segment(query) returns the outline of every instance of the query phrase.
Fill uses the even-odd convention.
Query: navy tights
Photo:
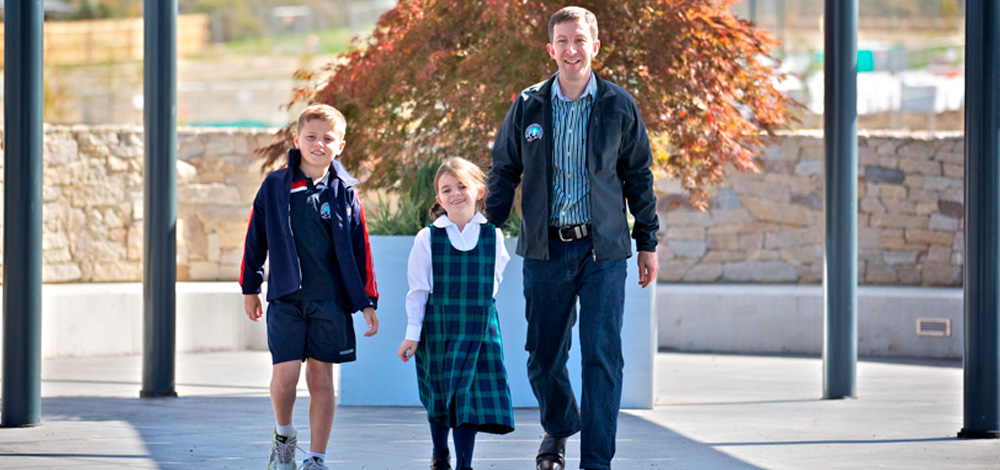
[[[429,421],[433,446],[433,453],[434,457],[439,459],[447,455],[448,444],[447,440],[449,430],[452,430],[452,435],[455,447],[456,464],[456,468],[471,467],[476,435],[477,431],[475,425],[471,424],[465,424],[453,429],[448,427],[446,424],[433,421]]]

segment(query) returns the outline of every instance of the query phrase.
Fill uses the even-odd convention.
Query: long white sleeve
[[[414,244],[409,255],[407,269],[407,277],[409,288],[405,301],[406,312],[408,320],[405,338],[410,340],[419,341],[427,301],[433,286],[430,240],[430,229],[425,227],[418,232],[414,239]]]
[[[408,259],[407,274],[409,289],[404,302],[408,319],[405,339],[419,341],[428,298],[433,289],[433,275],[431,259],[430,228],[424,228],[417,233]],[[435,226],[445,228],[452,246],[461,251],[473,250],[478,242],[480,224],[486,221],[482,214],[477,214],[462,233],[445,215],[434,221]],[[496,229],[496,251],[493,294],[495,296],[502,281],[502,274],[510,259],[501,230]]]
[[[495,274],[495,279],[493,293],[494,297],[495,297],[503,278],[503,273],[508,263],[511,259],[504,242],[505,241],[504,236],[500,228],[496,228],[496,251]]]

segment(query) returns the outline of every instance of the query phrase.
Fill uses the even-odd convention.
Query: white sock
[[[296,433],[296,429],[293,423],[288,423],[290,424],[284,425],[276,424],[276,431],[278,435],[289,437],[293,437]]]
[[[320,460],[321,461],[325,461],[325,454],[316,453],[316,452],[309,451],[308,453],[308,457],[309,459],[316,458]]]

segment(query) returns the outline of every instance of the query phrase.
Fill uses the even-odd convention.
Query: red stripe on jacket
[[[365,219],[363,207],[359,199],[358,204],[361,225],[364,233],[365,267],[368,274],[365,281],[365,287],[367,295],[371,298],[378,298],[378,293],[371,250],[370,242]]]

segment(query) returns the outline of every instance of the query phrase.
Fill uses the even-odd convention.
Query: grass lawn
[[[292,34],[262,38],[254,38],[224,43],[223,49],[227,54],[248,55],[299,55],[304,53],[328,55],[335,55],[346,51],[354,37],[359,34],[367,35],[375,26],[371,25],[355,31],[347,27],[335,28],[319,31],[313,34]]]

